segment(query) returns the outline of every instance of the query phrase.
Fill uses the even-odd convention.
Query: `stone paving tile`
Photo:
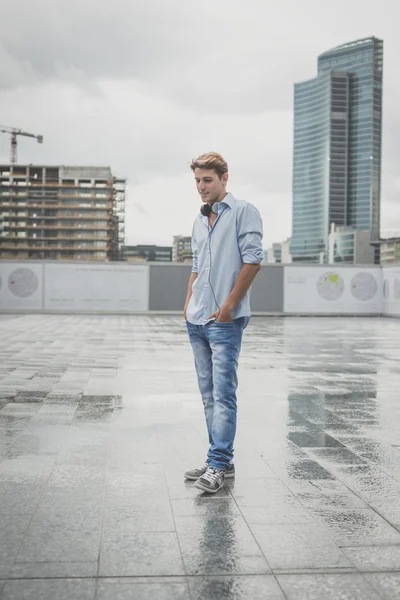
[[[181,499],[195,500],[199,497],[207,501],[214,501],[218,500],[222,498],[231,498],[231,495],[228,486],[225,486],[212,496],[209,494],[203,493],[196,489],[193,485],[194,482],[184,482],[179,484],[169,485],[168,488],[169,495],[172,500]]]
[[[93,580],[80,580],[74,579],[54,580],[48,579],[44,580],[36,579],[25,579],[23,580],[11,580],[7,581],[0,596],[1,600],[66,600],[70,600],[74,598],[81,600],[94,600],[96,592],[96,582]]]
[[[337,476],[342,481],[359,496],[369,503],[384,502],[395,502],[398,498],[400,494],[400,482],[389,476],[381,470],[375,467],[370,467],[369,464],[367,468],[362,466],[350,467],[337,467]]]
[[[14,515],[19,514],[24,515],[33,514],[44,490],[44,483],[33,483],[29,481],[11,481],[4,475],[0,477],[0,515]]]
[[[374,571],[396,571],[400,572],[400,545],[393,546],[377,545],[378,546],[355,547],[346,547],[342,549],[345,554],[359,571],[363,572]]]
[[[362,509],[368,508],[368,505],[359,497],[348,490],[349,493],[338,493],[333,491],[329,492],[316,492],[312,493],[311,491],[301,492],[296,495],[297,498],[302,505],[310,510],[323,510],[320,508],[324,506],[324,510],[331,510],[335,509],[339,510]]]
[[[378,573],[380,574],[368,574],[364,576],[366,580],[372,585],[379,595],[382,600],[394,600],[400,597],[400,573],[388,573],[384,574]]]
[[[56,457],[49,455],[36,455],[38,456],[6,457],[0,464],[0,476],[4,481],[6,478],[10,481],[19,482],[25,481],[31,484],[46,482],[50,475],[55,463]]]
[[[379,600],[380,596],[376,592],[372,586],[360,574],[343,574],[314,574],[278,575],[277,579],[283,590],[288,600],[331,600]]]
[[[17,556],[16,562],[52,562],[93,561],[97,560],[100,548],[101,528],[101,519],[97,514],[93,517],[90,512],[83,515],[76,515],[72,513],[69,518],[59,518],[54,522],[50,522],[45,518],[31,522]]]
[[[318,448],[337,447],[343,448],[343,446],[338,440],[327,434],[323,432],[319,433],[315,432],[310,433],[306,432],[289,432],[288,438],[301,448]]]
[[[37,578],[41,579],[62,578],[87,578],[96,577],[98,570],[98,561],[60,562],[15,562],[9,573],[9,577],[13,579],[33,579]]]
[[[51,423],[52,429],[50,434],[48,424],[43,427],[33,426],[32,419],[30,427],[21,434],[10,449],[7,455],[11,458],[27,458],[33,456],[40,456],[46,454],[58,454],[62,447],[64,438],[68,433],[68,426],[61,426],[55,422]]]
[[[335,478],[333,474],[316,461],[309,459],[299,459],[292,461],[291,465],[287,465],[286,472],[276,471],[278,476],[284,481],[299,480],[319,479],[322,480],[334,480]]]
[[[324,569],[348,567],[352,567],[350,562],[322,526],[315,523],[285,524],[252,524],[251,529],[267,560],[273,570],[304,569]]]
[[[212,518],[223,517],[227,514],[234,515],[238,515],[243,514],[243,510],[241,511],[232,497],[221,497],[211,499],[206,493],[192,498],[171,499],[171,504],[176,518],[186,516],[200,517],[205,519]]]
[[[260,576],[260,575],[255,576],[198,577],[188,579],[190,592],[192,600],[247,600],[251,598],[258,598],[268,600],[285,600],[285,596],[276,580],[274,576],[270,575]]]
[[[0,522],[0,578],[7,577],[11,569],[13,563],[17,555],[20,545],[24,538],[25,533],[29,525],[30,519],[30,515],[1,515]]]
[[[106,508],[103,520],[103,533],[120,531],[122,535],[125,532],[137,533],[142,532],[175,532],[175,526],[172,511],[169,505],[157,505],[154,511],[152,505],[144,503],[140,505],[127,508],[110,509]]]
[[[385,502],[386,501],[371,502],[372,508],[387,521],[399,529],[400,529],[400,503],[398,499],[397,501],[393,501]]]
[[[103,506],[104,492],[105,488],[104,485],[89,485],[82,486],[58,487],[46,487],[36,509],[37,515],[43,515],[48,518],[49,523],[57,519],[60,514],[64,514],[92,512],[102,510]]]
[[[287,504],[298,505],[297,501],[294,495],[283,482],[277,479],[263,480],[241,480],[239,478],[229,485],[229,489],[240,508],[249,507],[271,506],[275,507],[279,505],[283,506]]]
[[[335,466],[343,464],[356,465],[366,464],[368,461],[357,454],[348,449],[349,448],[332,448],[312,449],[313,458],[324,462],[328,464],[333,463]]]
[[[186,571],[189,575],[230,574],[262,574],[270,572],[270,568],[264,557],[247,524],[241,515],[230,514],[229,508],[225,514],[217,516],[181,516],[175,518],[180,547]]]
[[[326,525],[332,537],[339,546],[348,546],[374,544],[380,545],[385,544],[400,544],[400,533],[371,509],[332,510],[317,509],[319,510],[311,510],[317,519]]]
[[[182,575],[185,573],[177,539],[176,532],[148,532],[135,534],[129,531],[108,531],[103,532],[101,548],[99,574],[106,577],[117,576],[137,576]]]
[[[275,503],[272,505],[266,505],[258,507],[242,507],[241,512],[249,526],[260,524],[295,523],[304,523],[315,522],[315,520],[311,513],[299,503],[294,504],[290,503],[282,504]]]
[[[169,582],[166,581],[162,582],[153,581],[137,583],[115,580],[109,581],[99,581],[96,600],[130,600],[134,598],[136,600],[189,600],[189,594],[187,582],[179,582],[175,581]]]

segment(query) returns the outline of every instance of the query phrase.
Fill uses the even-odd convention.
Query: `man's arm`
[[[191,296],[192,296],[192,287],[194,282],[197,278],[198,277],[198,273],[194,272],[192,272],[190,277],[189,280],[187,294],[185,303],[184,308],[184,317],[186,321],[186,316],[187,310]]]
[[[221,309],[209,317],[208,318],[216,317],[217,322],[228,322],[233,320],[233,311],[243,298],[253,282],[258,272],[261,268],[261,264],[243,264],[242,268],[239,274],[235,284],[231,292],[221,307]]]
[[[184,317],[187,321],[186,316],[187,310],[192,294],[192,287],[194,282],[198,276],[198,250],[194,231],[195,227],[193,227],[191,242],[192,253],[193,255],[192,272],[189,281],[186,299],[184,307]]]
[[[221,308],[208,318],[215,317],[217,322],[228,322],[233,320],[233,312],[244,296],[250,287],[256,275],[261,268],[261,263],[263,259],[262,240],[263,232],[262,219],[257,209],[252,204],[247,204],[239,216],[237,225],[238,245],[243,263],[243,265],[233,288]]]

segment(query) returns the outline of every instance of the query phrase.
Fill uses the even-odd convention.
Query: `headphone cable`
[[[216,299],[215,293],[211,282],[211,270],[212,264],[211,243],[211,231],[209,223],[208,226],[209,234],[208,232],[209,249],[210,263],[209,267],[208,280],[210,287],[211,288],[215,303],[218,308],[218,313],[215,321],[218,317],[221,309]]]

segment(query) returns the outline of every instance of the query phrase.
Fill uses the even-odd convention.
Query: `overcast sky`
[[[200,204],[189,165],[192,158],[211,149],[222,153],[230,165],[230,192],[257,205],[264,219],[264,247],[291,235],[291,190],[292,168],[293,83],[316,76],[318,54],[342,43],[373,35],[384,39],[384,94],[382,228],[400,229],[400,39],[395,13],[398,0],[338,0],[326,3],[320,0],[282,0],[274,2],[263,0],[112,0],[68,0],[16,0],[2,4],[0,40],[0,123],[44,135],[43,146],[28,138],[19,138],[18,163],[109,165],[117,176],[128,178],[126,237],[127,244],[152,243],[171,245],[173,234],[189,235]],[[9,161],[9,136],[0,134],[0,162]]]

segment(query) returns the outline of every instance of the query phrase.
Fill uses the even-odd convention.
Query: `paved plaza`
[[[400,320],[380,318],[253,318],[244,334],[239,374],[238,430],[235,457],[236,477],[214,496],[203,494],[182,478],[185,470],[201,465],[207,455],[206,430],[185,323],[177,316],[0,315],[0,600],[225,600],[367,600],[400,598]]]

